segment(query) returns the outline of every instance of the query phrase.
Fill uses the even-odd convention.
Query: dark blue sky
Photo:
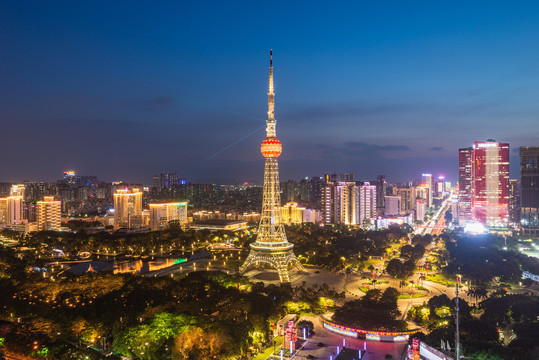
[[[173,170],[193,181],[262,180],[263,160],[258,149],[265,132],[259,131],[211,159],[204,160],[265,124],[266,108],[268,49],[274,49],[277,133],[284,146],[280,164],[282,181],[331,172],[354,172],[357,179],[368,180],[385,173],[390,182],[413,180],[426,171],[456,179],[457,149],[488,138],[511,143],[512,152],[511,175],[518,175],[517,148],[523,145],[539,145],[539,2],[432,2],[374,1],[329,2],[195,1],[145,2],[1,1],[0,6],[0,119],[3,154],[0,181],[57,180],[65,169],[74,168],[79,174],[96,175],[103,179],[150,183],[153,173]]]

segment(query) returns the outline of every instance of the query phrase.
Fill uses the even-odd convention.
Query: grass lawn
[[[272,354],[274,347],[273,349],[273,344],[270,344],[272,345],[265,349],[260,353],[258,354],[252,359],[257,360],[264,360]],[[275,338],[275,349],[278,351],[282,344],[283,338],[282,336],[280,337]]]
[[[379,264],[383,264],[385,262],[382,260],[368,259],[370,260],[365,260],[363,263],[365,270],[369,270],[367,268],[371,265]]]
[[[419,293],[414,293],[412,297],[413,298],[418,298],[426,296],[425,294]],[[409,299],[410,297],[410,295],[408,294],[402,294],[397,298],[402,299]]]
[[[451,309],[447,307],[439,307],[441,308],[436,308],[435,311],[438,316],[443,318],[451,316]]]
[[[426,276],[426,280],[429,281],[435,282],[446,286],[455,286],[455,282],[451,279],[448,278],[441,274],[429,274]]]

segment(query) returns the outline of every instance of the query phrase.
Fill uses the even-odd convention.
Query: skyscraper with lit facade
[[[334,224],[355,225],[359,224],[359,188],[354,182],[334,181],[329,181],[323,186],[322,207],[322,215],[324,223],[329,224]]]
[[[150,212],[149,225],[152,230],[160,230],[164,229],[168,226],[170,222],[177,222],[181,224],[187,223],[187,202],[172,202],[168,203],[150,203],[149,208]]]
[[[130,217],[142,217],[142,192],[137,188],[130,189],[127,188],[123,189],[117,189],[114,195],[114,228],[130,227]]]
[[[539,146],[520,147],[520,177],[521,185],[520,194],[521,209],[520,222],[522,235],[535,237],[539,236]]]
[[[75,187],[76,185],[76,175],[75,171],[71,170],[66,170],[68,171],[64,171],[64,183],[70,186],[71,187]]]
[[[274,115],[274,95],[273,76],[272,55],[270,50],[269,86],[268,99],[268,118],[266,122],[266,139],[262,142],[261,149],[262,154],[265,158],[265,164],[262,211],[258,234],[256,241],[250,245],[251,251],[240,269],[241,273],[245,272],[249,267],[261,264],[269,265],[277,270],[282,283],[290,283],[288,268],[290,264],[295,264],[300,270],[304,270],[293,252],[293,244],[288,242],[281,217],[280,185],[279,181],[278,158],[282,151],[282,145],[276,137],[276,121]]]
[[[400,212],[404,214],[405,213],[412,212],[415,208],[415,199],[416,201],[415,187],[411,186],[407,187],[399,187],[396,189],[396,193],[401,199],[401,203],[400,201],[401,207]]]
[[[435,192],[435,182],[433,177],[432,174],[428,173],[424,173],[423,175],[422,173],[422,184],[427,184],[430,190],[430,196],[432,199],[432,197]],[[429,205],[430,207],[432,204],[432,202],[430,202]]]
[[[520,207],[519,205],[520,195],[518,187],[518,179],[510,179],[509,182],[509,222],[512,227],[517,227],[520,222]]]
[[[52,196],[45,196],[43,201],[38,201],[36,204],[37,221],[38,231],[55,231],[60,229],[61,225],[61,201],[56,199]]]
[[[0,223],[11,225],[21,224],[24,220],[24,206],[25,188],[24,184],[12,184],[10,190],[10,196],[4,198],[0,198]]]
[[[472,186],[472,158],[473,150],[472,146],[467,148],[460,148],[458,158],[458,190],[459,188],[458,197],[458,222],[460,225],[464,225],[468,222],[472,221],[472,206],[471,202],[472,192],[471,188]]]
[[[378,201],[377,187],[376,185],[372,185],[368,182],[366,182],[362,185],[358,186],[359,208],[359,225],[369,225],[373,224],[377,216],[377,199]]]
[[[509,144],[497,142],[493,140],[488,140],[485,142],[474,142],[472,158],[472,174],[471,201],[473,219],[477,222],[492,228],[504,228],[508,226],[509,220]]]
[[[401,204],[401,198],[398,196],[385,196],[385,215],[391,216],[394,215],[398,215],[400,214]]]
[[[160,173],[160,186],[159,190],[162,191],[160,190],[168,189],[174,186],[179,184],[178,178],[178,174],[175,172],[168,172],[164,173]]]
[[[23,198],[23,202],[25,198],[25,185],[23,184],[13,184],[11,187],[10,192],[10,196],[19,196]]]

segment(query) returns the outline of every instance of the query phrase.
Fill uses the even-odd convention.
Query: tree
[[[423,244],[419,243],[413,247],[413,256],[415,259],[419,259],[424,255],[425,251],[425,247]]]
[[[414,247],[410,245],[404,245],[403,247],[402,245],[400,256],[402,258],[406,258],[408,259],[412,257],[414,252]]]
[[[389,261],[386,267],[387,273],[394,277],[398,276],[401,273],[402,269],[402,262],[398,259],[393,259]]]
[[[176,359],[201,359],[199,360],[214,358],[218,357],[227,341],[227,336],[221,333],[211,332],[205,332],[201,327],[191,327],[186,330],[179,333],[174,342],[173,358]]]
[[[406,324],[397,320],[401,313],[398,309],[397,303],[398,295],[398,291],[393,288],[389,288],[383,293],[379,290],[369,290],[361,299],[348,302],[341,307],[336,309],[333,318],[333,320],[340,324],[361,329],[378,330],[397,330],[406,328]]]
[[[306,328],[308,332],[308,334],[312,334],[314,331],[314,325],[312,321],[306,320],[301,320],[297,322],[296,327],[301,334],[302,334],[303,328]]]
[[[485,299],[488,297],[488,291],[486,288],[480,287],[478,288],[476,288],[475,293],[476,293],[476,297],[478,300]]]
[[[412,275],[415,269],[415,262],[411,259],[402,264],[400,276],[408,278],[407,277],[411,275]]]
[[[431,243],[433,239],[432,235],[428,234],[424,234],[422,239],[423,244],[426,244],[424,245]]]
[[[411,241],[412,245],[414,245],[418,243],[422,242],[422,236],[418,234],[416,234],[412,237]]]

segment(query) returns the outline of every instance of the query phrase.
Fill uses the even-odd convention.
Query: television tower
[[[281,283],[290,283],[288,268],[290,263],[295,264],[300,271],[306,271],[297,259],[292,250],[294,245],[288,242],[281,218],[281,210],[280,189],[278,165],[278,158],[282,151],[282,145],[276,137],[276,121],[274,117],[274,93],[273,78],[272,51],[270,50],[269,84],[268,101],[268,117],[266,123],[266,138],[261,145],[261,151],[265,159],[262,212],[256,241],[250,245],[251,251],[240,269],[240,273],[244,273],[249,267],[263,263],[277,269]]]

